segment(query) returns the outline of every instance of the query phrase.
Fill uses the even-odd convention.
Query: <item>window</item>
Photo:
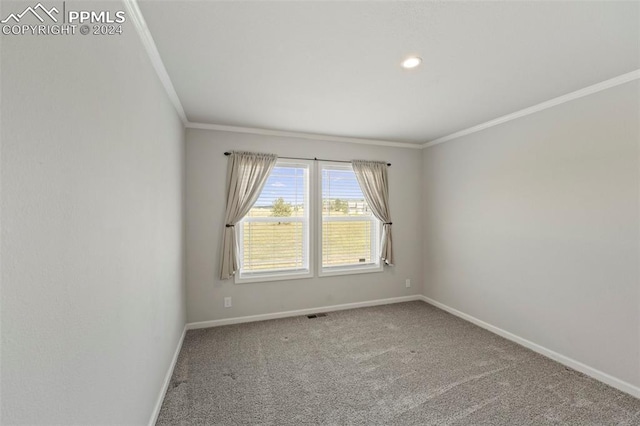
[[[325,276],[382,271],[383,265],[379,258],[379,247],[381,228],[380,222],[372,213],[361,191],[351,165],[347,163],[318,162],[319,180],[315,182],[313,176],[315,162],[282,159],[277,162],[254,206],[236,228],[239,249],[240,271],[235,276],[235,283],[259,282],[313,277],[314,253],[318,253],[319,276]],[[313,244],[314,234],[318,239],[317,252]],[[319,207],[314,211],[314,199]]]
[[[321,262],[320,275],[331,275],[353,273],[381,271],[383,267],[378,255],[380,234],[380,223],[372,213],[362,193],[354,172],[350,164],[340,163],[324,163],[320,164],[321,184],[321,248]]]
[[[245,218],[237,225],[240,266],[240,272],[236,276],[236,283],[302,278],[309,277],[313,274],[310,262],[310,214],[311,210],[310,183],[310,163],[302,161],[289,161],[279,160],[270,175],[257,201]]]

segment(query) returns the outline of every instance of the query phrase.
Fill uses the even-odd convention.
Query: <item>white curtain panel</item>
[[[247,214],[257,200],[263,188],[265,183],[277,161],[277,156],[273,154],[268,154],[232,151],[228,159],[227,182],[227,199],[225,221],[225,227],[223,233],[223,243],[221,261],[220,278],[224,280],[229,279],[239,270],[238,249],[238,243],[236,239],[235,225]]]
[[[357,160],[353,160],[352,165],[359,185],[368,204],[376,218],[382,222],[382,234],[380,248],[380,258],[388,265],[392,266],[394,263],[392,245],[392,232],[391,228],[392,224],[389,205],[389,198],[387,164],[383,162],[378,162]]]

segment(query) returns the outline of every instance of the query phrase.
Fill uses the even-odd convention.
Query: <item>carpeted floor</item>
[[[342,425],[640,425],[640,400],[634,398],[425,303],[419,301],[329,313],[324,317],[309,320],[306,316],[188,331],[158,421],[157,425],[301,425],[305,424]]]

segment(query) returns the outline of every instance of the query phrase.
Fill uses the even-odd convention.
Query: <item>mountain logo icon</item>
[[[12,13],[7,16],[4,20],[0,21],[3,24],[7,23],[12,19],[15,23],[19,23],[22,18],[29,13],[34,16],[42,23],[44,22],[43,16],[48,16],[54,22],[58,22],[57,18],[52,13],[58,14],[59,12],[57,8],[53,7],[49,10],[40,3],[33,7],[29,5],[22,13],[16,14]]]

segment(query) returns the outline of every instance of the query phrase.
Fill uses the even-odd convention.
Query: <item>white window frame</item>
[[[384,266],[380,258],[380,243],[382,227],[380,221],[372,214],[371,219],[373,226],[371,227],[372,249],[372,258],[375,262],[362,265],[348,265],[328,267],[324,268],[322,260],[323,256],[323,226],[324,220],[323,216],[322,183],[323,175],[322,171],[326,167],[337,169],[353,170],[351,164],[347,163],[326,161],[319,161],[317,165],[315,190],[316,196],[316,205],[318,206],[315,210],[316,214],[317,232],[316,238],[317,242],[317,254],[318,276],[321,277],[356,274],[382,272]],[[360,217],[355,217],[351,218],[333,218],[332,221],[347,221],[364,220]]]
[[[315,187],[314,183],[315,175],[315,169],[313,161],[305,160],[296,160],[278,159],[276,163],[275,167],[290,167],[303,166],[307,168],[307,175],[305,180],[306,192],[306,213],[308,224],[306,231],[306,235],[303,234],[303,249],[308,264],[306,268],[302,269],[291,269],[242,273],[242,264],[240,265],[240,269],[234,276],[234,282],[238,284],[264,282],[311,278],[314,277],[314,267],[315,261],[314,246],[315,248],[314,240],[315,234],[314,230],[315,214]],[[277,222],[282,222],[284,218],[256,218],[244,217],[235,228],[238,241],[238,258],[241,264],[243,257],[243,222],[268,222],[272,221]],[[285,220],[295,222],[304,222],[304,218],[291,217]]]

